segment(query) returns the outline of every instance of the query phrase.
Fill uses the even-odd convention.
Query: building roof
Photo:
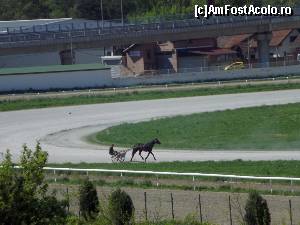
[[[100,70],[106,70],[110,68],[110,67],[100,63],[97,63],[93,64],[84,64],[64,65],[52,65],[46,66],[30,67],[10,68],[0,68],[0,76],[5,75],[13,75],[34,74],[40,74],[65,72],[78,71]]]
[[[191,51],[189,52],[191,53],[205,55],[215,56],[224,55],[232,54],[236,54],[237,52],[233,50],[221,48],[216,48],[214,49],[207,49]]]
[[[291,29],[287,29],[289,30],[273,31],[272,35],[273,34],[270,44],[270,46],[277,46],[281,44],[287,37],[292,31]]]
[[[122,51],[124,52],[122,53],[126,53],[130,51],[130,50],[134,50],[135,48],[140,46],[142,47],[144,46],[156,48],[157,46],[157,44],[155,43],[147,43],[143,44],[133,44],[128,47]]]
[[[131,45],[125,49],[124,48],[123,53],[125,53],[132,49],[136,46],[137,46],[137,44],[133,44]]]
[[[218,47],[223,48],[229,48],[229,49],[236,45],[240,45],[241,43],[246,41],[249,38],[251,37],[251,46],[252,47],[256,48],[257,46],[257,41],[252,38],[251,36],[254,34],[241,34],[243,35],[225,36],[224,36],[217,38],[218,43]],[[279,46],[287,37],[292,31],[291,29],[286,29],[288,30],[273,31],[272,34],[272,38],[270,42],[270,46],[273,47]]]
[[[286,29],[288,30],[273,31],[272,34],[272,38],[269,45],[271,46],[269,47],[275,47],[280,45],[288,36],[292,31],[291,29]],[[251,45],[252,48],[256,48],[257,46],[257,41],[255,40],[254,39]]]
[[[251,34],[244,34],[240,35],[228,36],[217,37],[218,47],[223,48],[227,48],[229,49],[237,45],[238,45],[245,40],[251,36],[253,35]]]
[[[174,46],[174,48],[179,49],[184,49],[201,48],[215,48],[217,45],[215,38],[200,38],[202,39],[197,39],[185,40],[175,41],[173,42]]]

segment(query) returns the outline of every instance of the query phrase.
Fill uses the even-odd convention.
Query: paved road
[[[16,158],[20,152],[21,147],[25,142],[32,148],[36,141],[40,140],[44,149],[48,151],[50,155],[50,162],[109,162],[108,152],[105,147],[94,146],[86,143],[83,137],[96,131],[118,124],[125,122],[134,122],[169,116],[180,115],[185,115],[200,112],[208,112],[220,110],[266,105],[274,105],[300,102],[300,90],[291,90],[286,91],[251,93],[228,95],[198,97],[171,99],[103,104],[54,108],[8,112],[4,112],[0,113],[0,140],[1,152],[9,148]],[[283,151],[271,152],[265,151],[261,152],[255,151],[178,151],[162,150],[157,152],[159,161],[188,160],[231,160],[235,159],[262,160],[289,159],[296,159],[300,160],[300,151]]]

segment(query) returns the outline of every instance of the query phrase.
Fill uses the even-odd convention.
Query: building
[[[122,66],[122,74],[129,74],[139,75],[146,74],[155,74],[161,72],[170,73],[183,71],[183,70],[197,67],[200,68],[206,68],[210,66],[217,66],[222,65],[226,62],[231,62],[237,60],[237,51],[230,49],[218,47],[216,39],[212,38],[207,38],[203,39],[186,40],[171,42],[171,41],[159,43],[139,44],[134,44],[130,46],[123,51]]]
[[[286,63],[291,62],[296,60],[297,54],[297,50],[300,46],[300,40],[299,31],[295,30],[287,29],[288,30],[273,31],[270,37],[269,47],[270,49],[270,55],[269,55],[271,63]],[[258,58],[259,56],[256,37],[254,34],[246,34],[242,35],[228,36],[218,37],[218,46],[222,48],[232,49],[238,52],[238,56],[245,61],[254,64],[258,63]]]

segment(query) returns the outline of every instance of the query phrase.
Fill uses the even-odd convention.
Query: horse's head
[[[154,141],[155,144],[161,144],[161,143],[158,138],[155,138]]]

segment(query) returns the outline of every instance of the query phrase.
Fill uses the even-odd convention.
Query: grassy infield
[[[135,143],[146,142],[156,137],[163,143],[156,147],[167,149],[220,149],[239,150],[250,149],[259,150],[263,149],[270,150],[284,150],[288,149],[295,150],[300,150],[300,103],[280,106],[268,106],[209,113],[196,114],[189,116],[180,116],[133,124],[124,124],[107,129],[89,138],[92,141],[99,142],[107,144],[114,143],[121,146],[131,146]]]
[[[155,136],[159,137],[163,143],[162,147],[167,148],[186,148],[195,149],[199,148],[212,149],[298,149],[300,145],[300,134],[299,130],[300,120],[300,104],[292,104],[287,106],[264,107],[221,112],[197,114],[187,117],[179,117],[166,119],[138,124],[126,124],[116,127],[111,128],[92,137],[94,141],[100,140],[105,143],[115,143],[126,146],[136,142],[145,141]],[[180,162],[151,164],[79,164],[75,165],[67,164],[50,166],[69,167],[92,168],[123,169],[165,171],[188,172],[198,172],[232,174],[264,176],[288,176],[299,177],[300,161],[251,162],[235,161],[233,162]],[[146,92],[136,92],[125,94],[117,94],[109,96],[102,95],[90,97],[77,97],[57,99],[42,99],[15,101],[8,101],[0,102],[0,111],[4,111],[37,108],[71,105],[102,103],[124,101],[131,101],[149,99],[155,99],[220,94],[292,89],[300,88],[300,84],[284,84],[282,85],[267,85],[236,87],[208,88],[204,88],[186,91],[178,91],[164,92],[160,91]],[[126,137],[123,133],[127,133]]]

